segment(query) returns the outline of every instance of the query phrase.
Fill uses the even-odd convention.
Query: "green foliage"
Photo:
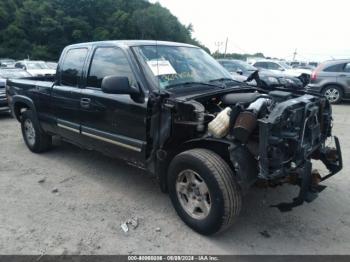
[[[0,0],[0,57],[9,57],[19,59],[30,57],[34,59],[57,60],[62,49],[69,44],[90,41],[132,39],[152,39],[183,42],[201,46],[199,42],[192,37],[192,25],[186,26],[181,24],[175,16],[167,9],[157,4],[152,4],[144,0],[27,0]]]

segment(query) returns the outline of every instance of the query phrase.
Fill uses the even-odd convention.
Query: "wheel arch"
[[[157,159],[158,163],[157,174],[160,184],[161,189],[164,193],[168,191],[167,186],[167,182],[168,169],[171,162],[175,156],[185,151],[196,148],[207,149],[212,151],[221,157],[229,166],[234,171],[234,166],[231,158],[230,149],[238,145],[234,144],[236,143],[221,140],[213,138],[208,138],[202,139],[196,139],[190,140],[185,142],[179,146],[173,147],[167,148],[169,149],[164,149],[166,153],[166,157],[161,160]]]
[[[34,104],[34,103],[30,98],[23,96],[14,96],[12,100],[13,108],[13,113],[17,120],[20,121],[21,121],[21,116],[24,108],[25,109],[31,109],[36,116],[36,110]]]
[[[341,89],[341,90],[344,95],[344,86],[343,86],[340,84],[336,82],[330,82],[332,83],[328,83],[323,86],[321,90],[321,91],[323,95],[324,90],[328,87],[333,86],[335,86]]]

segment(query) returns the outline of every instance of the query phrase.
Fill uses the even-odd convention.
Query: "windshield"
[[[0,76],[4,78],[15,78],[30,77],[31,75],[25,71],[19,70],[21,71],[17,70],[1,70],[0,72]]]
[[[139,56],[145,63],[147,68],[159,83],[160,89],[169,89],[175,86],[181,88],[189,87],[185,83],[208,83],[221,80],[232,80],[233,82],[231,75],[214,59],[204,51],[201,49],[192,47],[166,46],[162,45],[160,46],[151,45],[153,46],[140,46],[135,48]]]
[[[279,64],[285,69],[291,69],[292,67],[285,63],[286,62],[280,61]]]
[[[244,71],[256,71],[257,69],[257,68],[243,61],[236,61],[236,63],[240,65],[240,67],[244,69]]]
[[[45,64],[49,67],[47,68],[54,69],[56,70],[58,65],[57,63],[52,62],[48,62]]]
[[[27,62],[26,65],[27,69],[49,69],[49,67],[43,62]]]

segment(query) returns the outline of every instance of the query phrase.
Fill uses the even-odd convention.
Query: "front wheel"
[[[222,158],[212,151],[204,149],[193,149],[182,153],[176,156],[169,167],[168,185],[170,197],[176,211],[183,221],[190,227],[201,234],[210,235],[226,229],[234,223],[240,212],[242,202],[240,190],[233,173],[229,166]]]
[[[39,125],[37,118],[36,118],[31,110],[26,110],[28,111],[23,112],[21,119],[21,126],[23,138],[27,146],[32,152],[36,153],[40,153],[46,151],[50,148],[52,144],[52,137],[42,131]]]

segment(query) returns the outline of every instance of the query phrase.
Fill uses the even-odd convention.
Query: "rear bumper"
[[[7,106],[0,106],[0,113],[5,112],[9,112],[10,110],[11,109]]]
[[[0,112],[4,112],[9,111],[9,107],[7,98],[5,92],[2,92],[2,89],[0,92]]]

